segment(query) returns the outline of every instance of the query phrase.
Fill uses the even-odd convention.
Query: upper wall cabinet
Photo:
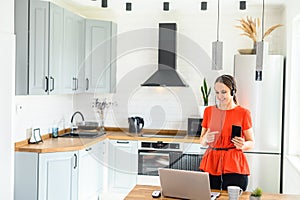
[[[65,94],[69,93],[73,93],[84,92],[85,85],[84,76],[84,71],[85,41],[84,43],[85,37],[85,20],[81,17],[69,11],[65,10],[64,13],[64,28],[63,39],[64,37],[63,46],[63,68],[62,75],[64,78],[63,86]]]
[[[115,92],[116,82],[116,30],[116,26],[113,22],[94,20],[86,19],[86,35],[85,66],[86,88],[86,92],[97,93],[108,93]]]
[[[39,94],[69,94],[87,92],[108,93],[114,91],[116,79],[116,67],[115,63],[116,47],[115,39],[112,38],[116,31],[116,25],[111,22],[85,19],[77,15],[50,2],[38,0],[15,0],[15,22],[16,44],[16,95]]]
[[[15,22],[16,44],[16,94],[44,94],[48,92],[49,83],[48,70],[48,54],[49,10],[49,2],[35,0],[31,0],[29,5],[29,0],[15,0]]]

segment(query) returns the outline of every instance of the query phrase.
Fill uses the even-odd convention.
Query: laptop
[[[176,198],[196,200],[214,200],[221,194],[218,192],[211,192],[210,187],[209,178],[209,174],[206,172],[190,171],[173,169],[163,168],[159,168],[159,175],[162,192],[162,195],[166,197],[171,197]]]

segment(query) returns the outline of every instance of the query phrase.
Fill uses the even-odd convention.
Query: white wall
[[[13,200],[13,185],[14,161],[13,157],[14,149],[14,142],[12,128],[13,123],[12,118],[12,112],[14,80],[14,52],[15,40],[13,32],[13,1],[0,0],[0,44],[0,59],[1,63],[0,84],[1,101],[0,108],[1,112],[0,117],[0,125],[1,127],[0,136],[0,186],[1,190],[0,195],[0,199]]]
[[[16,141],[20,141],[26,139],[30,137],[31,129],[35,127],[41,129],[41,134],[51,133],[51,127],[59,127],[60,130],[70,126],[70,119],[73,112],[73,95],[32,95],[28,96],[15,96],[15,103],[13,106],[13,113],[15,124],[13,128],[14,136]],[[22,107],[21,109],[17,109],[17,107]]]
[[[216,72],[211,70],[211,43],[216,40],[216,7],[215,3],[209,4],[208,11],[199,11],[199,2],[189,0],[184,3],[173,2],[170,12],[161,11],[161,1],[152,1],[148,4],[133,2],[133,8],[132,12],[126,12],[124,7],[116,8],[111,1],[110,8],[93,10],[83,9],[77,9],[80,13],[88,18],[112,20],[118,24],[117,94],[98,97],[111,99],[118,102],[118,106],[110,109],[106,117],[105,126],[127,127],[127,117],[137,115],[145,118],[145,128],[166,129],[186,129],[187,116],[198,115],[198,108],[202,103],[200,88],[204,76],[208,80],[211,87],[217,75],[225,73],[233,74],[233,66],[234,56],[239,48],[251,48],[252,44],[250,39],[240,35],[241,31],[234,26],[238,24],[237,19],[248,16],[261,17],[261,7],[253,6],[248,6],[247,11],[239,11],[237,6],[221,4],[220,38],[224,43],[224,69]],[[178,31],[177,40],[177,68],[190,87],[186,88],[147,88],[139,86],[157,69],[157,50],[158,38],[157,30],[159,22],[176,22]],[[266,40],[270,42],[270,54],[284,54],[284,28],[279,28],[270,35]],[[283,22],[283,7],[267,7],[265,23],[267,28],[275,24]],[[97,95],[88,96],[79,96],[74,106],[93,117],[90,108],[92,98]],[[211,95],[210,104],[214,104],[213,95]],[[80,102],[89,102],[85,106]],[[139,46],[138,42],[144,44]]]

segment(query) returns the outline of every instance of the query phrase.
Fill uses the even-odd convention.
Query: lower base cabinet
[[[78,200],[99,200],[103,191],[103,169],[105,157],[106,141],[104,140],[84,149],[77,151],[64,152],[46,153],[18,152],[15,153],[15,200]]]
[[[77,200],[78,172],[78,151],[73,151],[71,152],[43,153],[15,152],[15,157],[15,200],[22,200],[26,199],[35,200]]]
[[[85,149],[79,151],[79,168],[78,191],[78,200],[99,200],[101,196],[103,189],[103,172],[105,164],[104,156],[105,154],[105,140],[98,143]]]
[[[128,193],[136,185],[137,181],[138,154],[137,145],[137,141],[119,140],[109,140],[108,145],[108,191],[116,193]]]

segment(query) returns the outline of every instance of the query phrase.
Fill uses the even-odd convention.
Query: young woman
[[[239,186],[245,191],[248,184],[248,177],[250,173],[249,166],[243,151],[253,148],[254,142],[251,116],[250,111],[238,105],[236,97],[237,88],[236,83],[233,77],[229,75],[222,75],[216,79],[214,87],[216,98],[216,105],[207,107],[204,112],[202,124],[202,130],[200,138],[200,143],[204,146],[208,146],[199,167],[201,171],[208,172],[210,177],[210,185],[212,189],[223,189],[227,190],[227,186],[232,185]],[[237,133],[239,136],[232,137],[232,132]]]

